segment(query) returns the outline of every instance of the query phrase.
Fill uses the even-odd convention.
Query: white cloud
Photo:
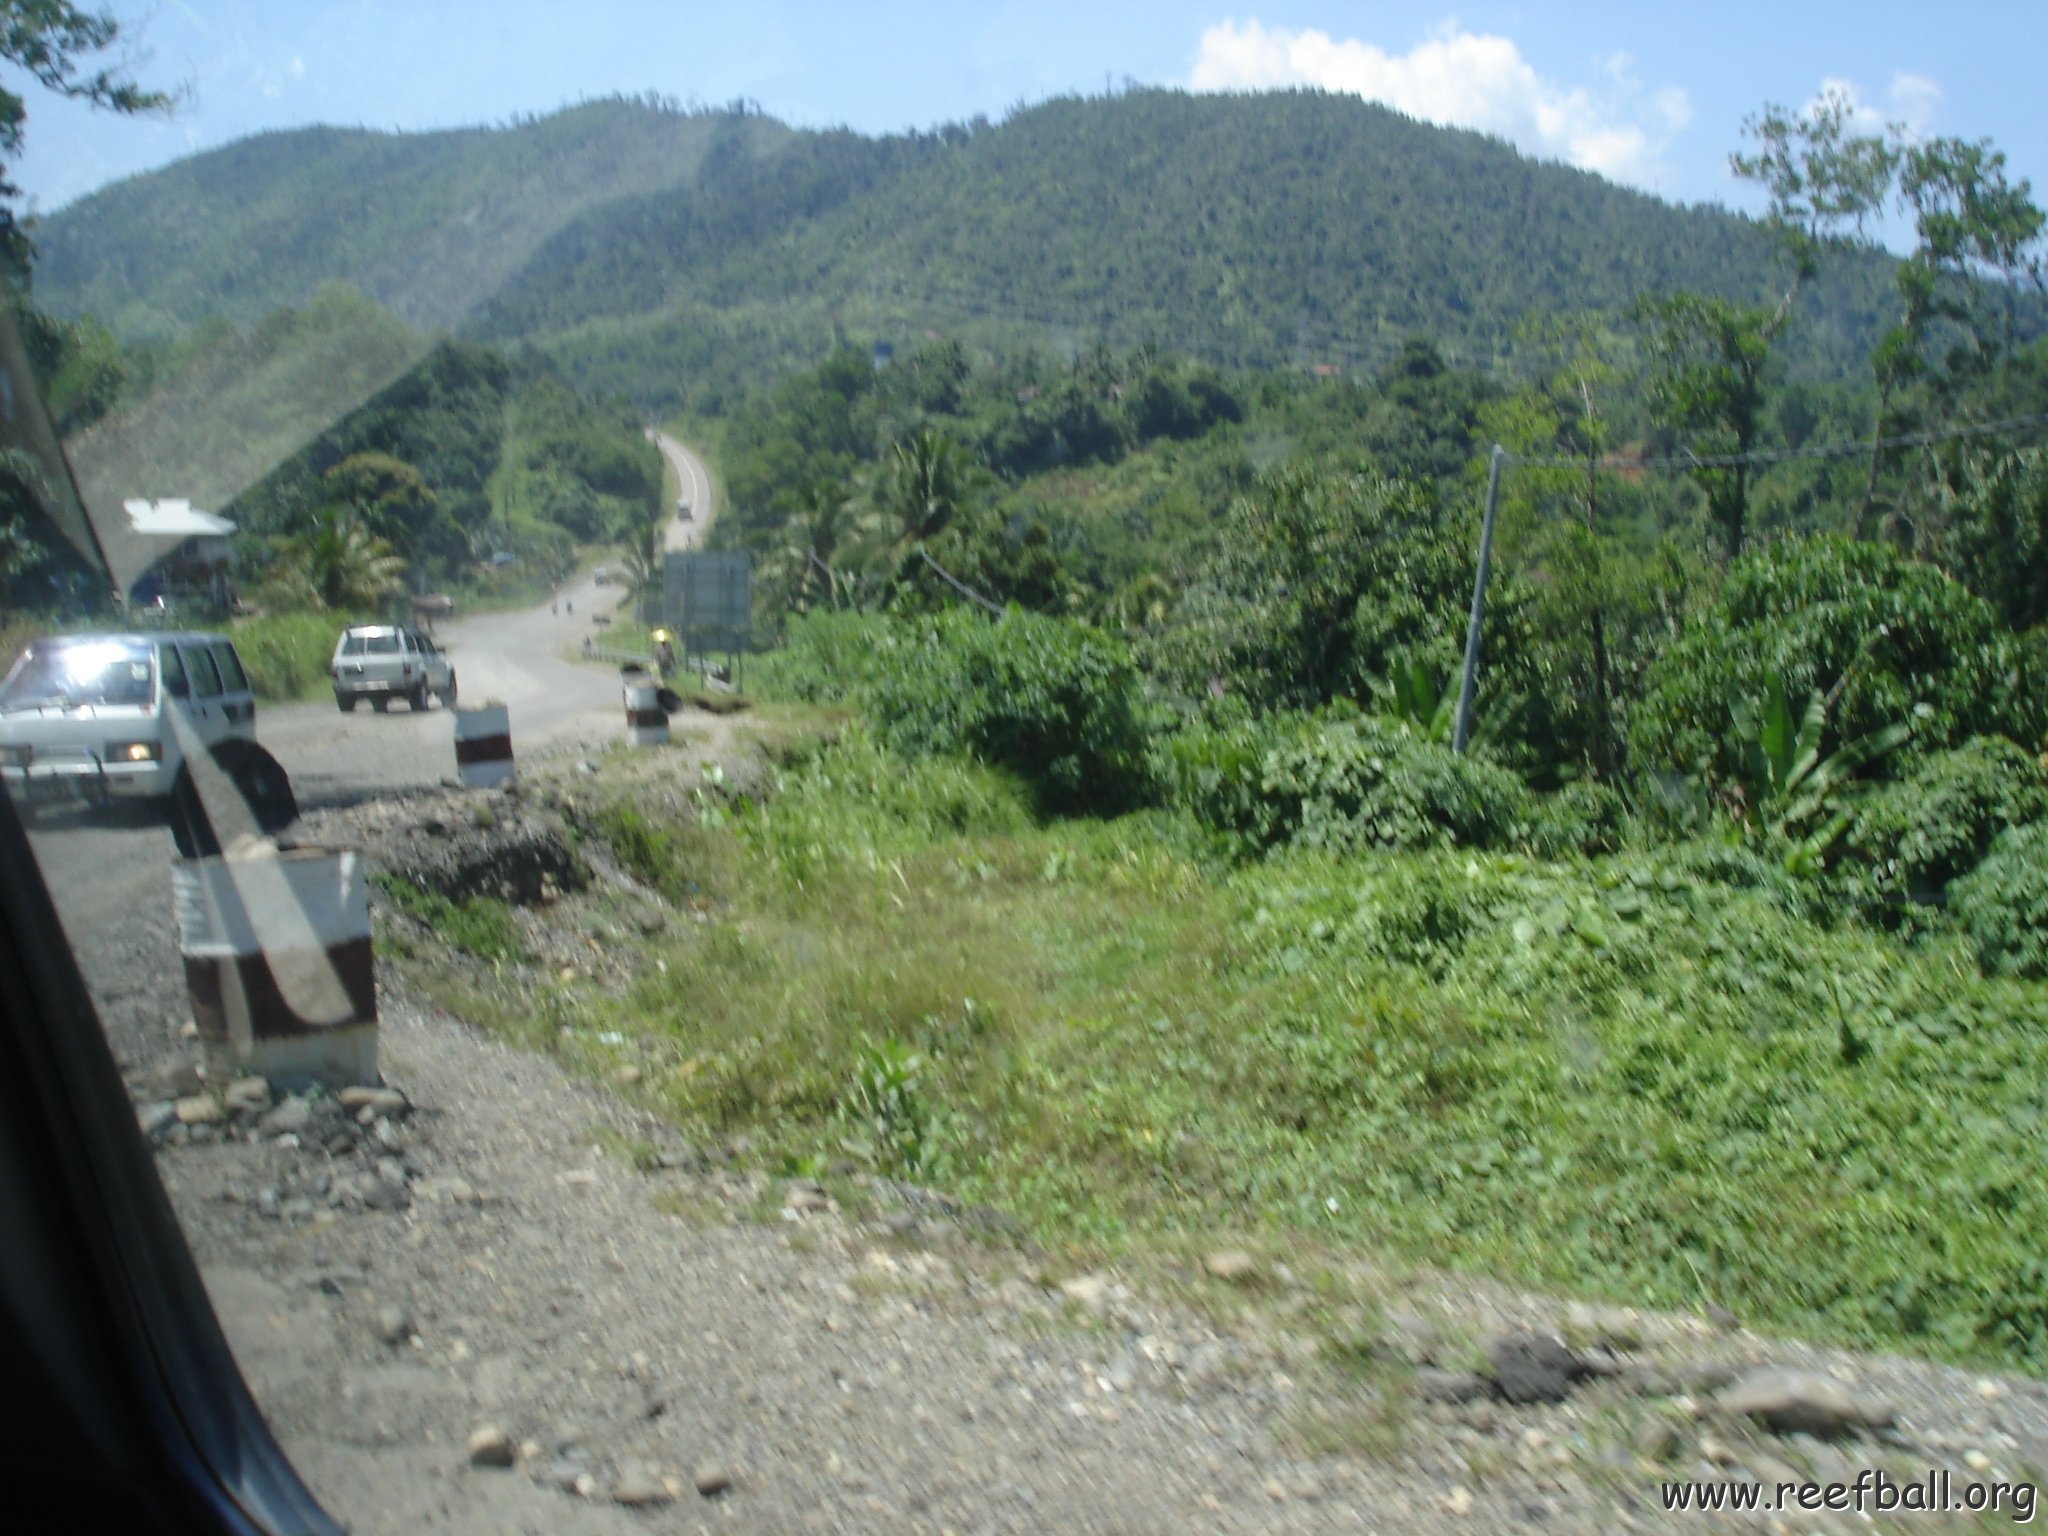
[[[1609,81],[1603,96],[1541,78],[1508,38],[1466,32],[1446,21],[1406,54],[1393,54],[1360,39],[1339,40],[1322,31],[1272,28],[1252,20],[1223,22],[1204,31],[1189,83],[1196,90],[1266,89],[1303,85],[1352,93],[1423,120],[1493,133],[1536,155],[1560,159],[1619,180],[1648,185],[1656,179],[1668,136],[1691,120],[1691,104],[1683,89],[1669,86],[1647,96],[1633,74],[1634,60],[1622,52],[1591,62]]]
[[[1923,137],[1932,126],[1943,96],[1940,85],[1928,77],[1907,72],[1894,74],[1891,84],[1890,95],[1893,111],[1913,138]]]

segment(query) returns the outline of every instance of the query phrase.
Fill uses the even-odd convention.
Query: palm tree
[[[665,521],[658,520],[629,534],[622,546],[628,600],[644,619],[652,619],[647,606],[663,589],[665,581]]]
[[[897,529],[897,545],[921,544],[943,530],[961,510],[966,500],[965,475],[958,445],[946,435],[924,427],[910,438],[892,445],[889,472],[882,489],[882,504]]]
[[[339,610],[369,609],[390,593],[401,590],[406,563],[387,542],[365,529],[352,506],[331,503],[317,511],[304,531],[272,540],[277,569],[271,584],[312,607]]]

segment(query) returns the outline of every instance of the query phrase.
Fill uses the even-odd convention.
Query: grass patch
[[[527,956],[524,941],[509,904],[494,898],[478,897],[455,902],[395,875],[381,872],[372,878],[394,908],[422,924],[447,945],[483,960],[504,962],[524,960]]]
[[[355,624],[378,622],[367,616],[321,612],[267,614],[234,622],[230,631],[258,699],[280,702],[311,700],[331,696],[332,681],[329,669],[337,641],[345,629]]]

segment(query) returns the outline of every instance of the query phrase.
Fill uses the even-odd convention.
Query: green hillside
[[[1409,334],[1427,333],[1460,365],[1512,366],[1515,324],[1531,312],[1619,311],[1645,292],[1680,288],[1752,300],[1776,282],[1763,229],[1719,210],[1677,208],[1576,170],[1526,159],[1497,139],[1424,125],[1352,97],[1307,93],[1223,96],[1147,91],[1049,102],[1006,120],[893,137],[791,130],[755,114],[678,112],[614,101],[507,128],[407,136],[321,129],[260,137],[107,190],[46,220],[38,292],[59,310],[95,312],[125,339],[178,332],[215,310],[244,320],[346,278],[414,326],[453,327],[491,343],[538,342],[581,384],[628,393],[647,410],[677,406],[721,337],[747,337],[738,383],[816,361],[842,335],[912,340],[934,327],[985,346],[1071,351],[1103,338],[1235,366],[1383,367]],[[1822,375],[1860,363],[1883,310],[1884,258],[1834,262],[1805,304],[1791,362]]]
[[[519,576],[568,570],[577,544],[606,543],[652,521],[660,506],[661,460],[630,413],[584,399],[535,360],[514,361],[487,347],[444,340],[395,380],[313,434],[301,447],[224,508],[249,540],[306,527],[338,495],[351,491],[374,531],[410,563],[414,578],[438,584],[469,576],[485,555],[502,549],[516,556]]]
[[[542,245],[478,318],[486,335],[545,335],[590,319],[682,298],[715,308],[779,302],[858,332],[901,335],[934,324],[981,340],[1102,336],[1237,365],[1383,366],[1411,333],[1434,335],[1454,359],[1490,366],[1508,360],[1516,321],[1530,312],[1620,311],[1646,291],[1684,289],[1757,299],[1773,280],[1766,232],[1718,209],[1680,209],[1573,169],[1528,160],[1497,139],[1422,124],[1348,96],[1300,93],[1216,97],[1147,90],[1114,98],[1049,102],[1000,125],[910,140],[845,142],[846,136],[799,135],[738,189],[720,174],[630,208],[596,208]],[[1885,262],[1855,262],[1814,296],[1806,346],[1833,366],[1859,353],[1873,332]],[[819,196],[820,186],[842,192],[859,176],[872,184],[858,195]]]
[[[43,220],[36,230],[38,297],[59,310],[94,312],[126,340],[177,334],[214,312],[245,324],[281,306],[301,304],[325,280],[349,281],[415,327],[447,328],[502,284],[548,236],[584,211],[622,197],[688,184],[715,140],[743,154],[785,139],[789,131],[763,117],[681,112],[656,105],[609,100],[504,128],[409,134],[323,128],[260,135],[105,189]]]

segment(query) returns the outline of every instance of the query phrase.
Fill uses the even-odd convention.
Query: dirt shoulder
[[[1191,1233],[1186,1248],[1091,1272],[1032,1248],[994,1214],[842,1168],[815,1184],[754,1167],[747,1144],[695,1140],[632,1105],[632,1068],[574,1076],[559,1053],[514,1048],[435,1007],[417,958],[380,972],[383,1074],[401,1099],[280,1101],[250,1084],[217,1121],[165,1119],[163,1093],[177,1062],[136,1082],[162,1146],[160,1165],[245,1370],[288,1450],[335,1513],[357,1531],[590,1530],[1249,1532],[1681,1529],[1700,1517],[1664,1511],[1659,1483],[1683,1476],[1740,1482],[1950,1474],[1955,1487],[2024,1477],[2048,1463],[2048,1395],[2037,1383],[1761,1338],[1721,1319],[1585,1306],[1351,1255],[1236,1252]],[[582,892],[551,863],[547,778],[596,768],[574,752],[538,764],[520,796],[435,794],[320,812],[308,832],[365,848],[379,866],[508,900],[549,964],[616,969],[636,926],[718,921],[602,871]],[[762,772],[740,728],[705,718],[677,756],[737,776]],[[1723,1518],[1734,1529],[1867,1529],[1848,1512]]]

